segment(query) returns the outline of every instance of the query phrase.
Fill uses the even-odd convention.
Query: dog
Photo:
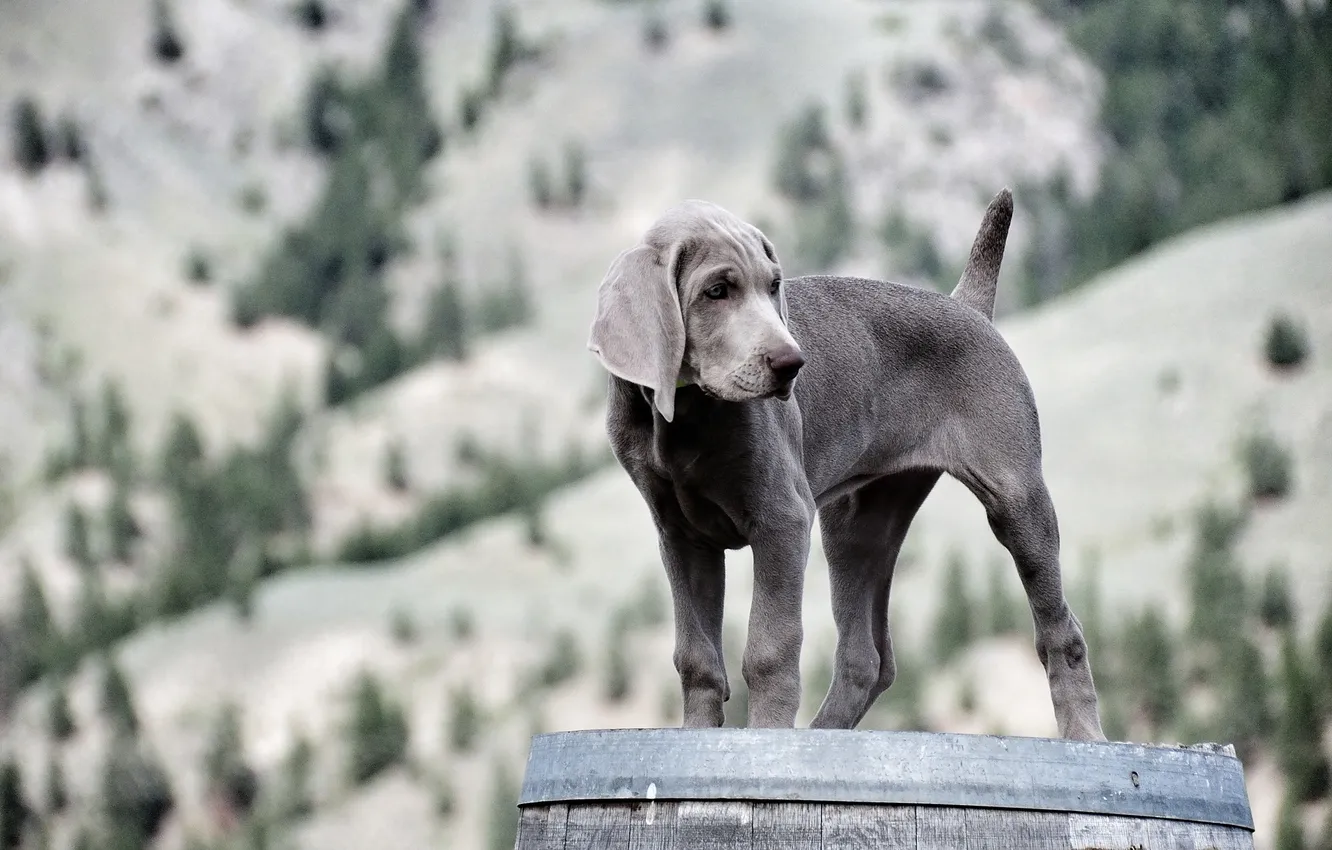
[[[650,511],[673,598],[675,637],[673,660],[681,681],[684,727],[719,727],[730,691],[722,653],[724,550],[752,547],[754,592],[741,670],[750,692],[747,723],[750,727],[793,728],[799,705],[803,581],[816,511],[828,562],[837,639],[833,679],[811,727],[854,728],[896,676],[887,606],[895,563],[912,518],[944,472],[958,479],[983,503],[992,531],[1014,558],[1033,616],[1037,655],[1045,668],[1060,738],[1104,741],[1086,641],[1062,589],[1057,518],[1042,472],[1040,431],[1034,395],[1018,358],[992,324],[996,288],[1013,208],[1006,188],[991,201],[952,295],[879,280],[821,275],[785,279],[773,244],[758,228],[711,202],[690,199],[666,211],[635,245],[615,257],[599,287],[587,345],[610,375],[605,427],[615,458],[632,480]]]

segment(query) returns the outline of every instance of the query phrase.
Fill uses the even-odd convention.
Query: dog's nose
[[[767,354],[767,363],[779,380],[784,383],[792,381],[805,363],[805,359],[799,349],[789,348],[774,354]]]

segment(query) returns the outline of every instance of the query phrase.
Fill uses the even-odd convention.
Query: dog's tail
[[[979,311],[989,319],[993,319],[998,279],[1013,211],[1013,201],[1011,191],[1005,187],[997,194],[988,207],[971,249],[967,264],[951,297]]]

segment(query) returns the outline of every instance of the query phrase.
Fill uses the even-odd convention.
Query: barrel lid
[[[616,800],[728,800],[925,805],[1031,810],[1170,819],[1254,829],[1242,765],[1227,745],[1166,746],[947,733],[809,729],[670,729],[575,730],[533,736],[519,805]]]

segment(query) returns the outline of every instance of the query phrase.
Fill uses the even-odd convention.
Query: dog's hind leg
[[[881,478],[820,508],[821,532],[830,572],[833,612],[838,634],[833,679],[826,697],[810,726],[816,728],[855,728],[880,695],[892,685],[896,674],[888,607],[894,568],[909,525],[941,474],[933,471],[912,471]]]
[[[1064,593],[1059,557],[1060,543],[1056,513],[1040,469],[1039,449],[1034,455],[1026,451],[1024,462],[1005,462],[1002,451],[989,451],[953,473],[982,501],[990,524],[995,535],[1013,557],[1033,615],[1038,657],[1046,670],[1059,736],[1079,740],[1105,740],[1098,714],[1098,702],[1082,627],[1070,608]],[[1004,441],[987,442],[990,448]]]

